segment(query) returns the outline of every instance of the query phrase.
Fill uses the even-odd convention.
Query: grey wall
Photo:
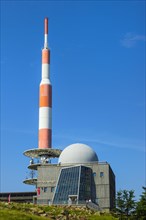
[[[115,177],[113,172],[109,164],[107,163],[99,163],[95,162],[97,163],[87,164],[81,164],[83,165],[91,168],[93,172],[92,193],[92,198],[90,198],[94,201],[98,201],[98,203],[101,208],[108,209],[112,209],[114,205],[115,193]],[[47,165],[41,165],[38,169],[38,176],[37,187],[40,187],[40,195],[36,197],[39,204],[45,203],[48,204],[50,199],[51,202],[52,201],[54,193],[55,192],[52,192],[53,187],[55,187],[57,183],[59,174],[62,167],[66,167],[73,166],[73,164],[61,165],[45,164]]]
[[[37,187],[40,187],[40,194],[41,195],[37,196],[38,203],[49,203],[49,199],[51,202],[54,194],[55,193],[51,190],[54,189],[51,187],[55,187],[57,183],[58,177],[60,171],[60,167],[56,165],[52,165],[46,164],[48,165],[43,165],[39,167],[38,168],[38,176]]]

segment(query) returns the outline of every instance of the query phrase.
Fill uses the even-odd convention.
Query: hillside
[[[118,219],[113,217],[109,214],[106,214],[89,210],[85,207],[79,207],[59,206],[45,206],[22,203],[13,203],[7,204],[9,203],[0,202],[0,219],[3,220],[53,220],[114,220]]]

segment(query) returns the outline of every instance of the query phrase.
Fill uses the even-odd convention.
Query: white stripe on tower
[[[39,100],[40,98],[39,105],[39,148],[43,149],[44,148],[51,148],[52,140],[52,88],[50,80],[50,51],[48,47],[48,18],[45,18],[44,25],[45,25],[44,42],[44,47],[42,51],[42,79],[40,85],[40,95]]]

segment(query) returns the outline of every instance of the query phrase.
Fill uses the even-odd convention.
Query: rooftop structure
[[[92,148],[87,145],[79,143],[75,143],[75,144],[70,145],[64,149],[60,155],[59,160],[58,162],[62,164],[66,164],[67,163],[72,164],[76,164],[96,162],[98,161],[98,158],[96,154],[93,150]]]

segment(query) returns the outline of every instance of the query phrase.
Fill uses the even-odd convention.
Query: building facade
[[[85,205],[87,201],[91,201],[99,205],[100,208],[110,210],[114,208],[115,194],[115,176],[110,166],[107,162],[99,163],[101,162],[93,162],[95,163],[81,164],[83,165],[75,164],[62,165],[56,164],[45,164],[38,167],[37,192],[37,204],[81,204]]]
[[[115,198],[115,176],[113,172],[109,163],[105,162],[99,162],[96,152],[89,146],[84,144],[77,143],[67,146],[61,153],[58,160],[58,163],[54,164],[47,160],[42,162],[42,160],[38,163],[31,163],[28,168],[33,170],[37,170],[37,178],[33,178],[23,181],[28,184],[32,184],[36,185],[37,197],[36,195],[34,199],[35,203],[40,204],[45,204],[52,205],[50,204],[59,205],[75,205],[86,205],[87,201],[91,201],[99,206],[100,209],[111,210],[114,208]]]

